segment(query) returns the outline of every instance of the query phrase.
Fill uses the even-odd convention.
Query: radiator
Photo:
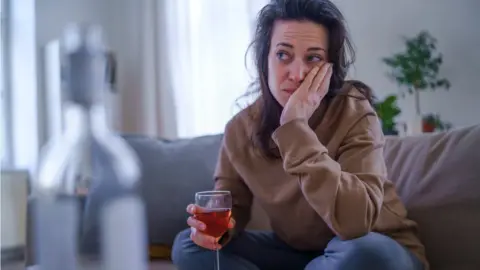
[[[2,262],[21,259],[24,254],[24,248],[26,244],[26,230],[27,208],[27,201],[29,186],[29,176],[28,171],[16,171],[2,170],[0,179],[1,187],[1,240],[1,258]]]

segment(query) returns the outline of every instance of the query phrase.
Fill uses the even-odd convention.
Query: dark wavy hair
[[[272,145],[271,135],[275,129],[279,127],[279,121],[282,111],[282,107],[273,96],[268,85],[268,58],[274,24],[277,20],[310,21],[322,25],[328,30],[329,35],[328,60],[334,65],[329,89],[323,101],[329,103],[333,97],[342,94],[341,90],[350,66],[355,61],[355,54],[353,46],[348,35],[344,18],[342,14],[336,6],[328,0],[271,0],[258,14],[254,38],[248,49],[253,49],[254,64],[257,71],[256,81],[252,83],[250,93],[261,92],[258,100],[261,104],[259,113],[254,116],[254,125],[252,139],[253,144],[258,147],[264,156],[275,159],[280,157],[277,148]],[[352,85],[360,90],[371,103],[373,96],[369,87],[358,81],[352,81]]]

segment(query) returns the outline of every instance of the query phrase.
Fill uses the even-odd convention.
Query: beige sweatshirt
[[[323,103],[311,119],[321,119],[312,129],[307,121],[296,120],[279,127],[271,136],[283,159],[274,161],[268,160],[259,154],[259,150],[254,148],[251,143],[252,121],[250,115],[255,112],[256,103],[240,112],[227,124],[215,174],[215,190],[231,190],[233,198],[232,214],[236,222],[235,231],[244,229],[250,218],[252,198],[255,197],[268,216],[273,231],[288,244],[299,250],[323,250],[334,235],[346,240],[362,236],[371,231],[379,232],[388,235],[413,252],[428,267],[423,246],[417,236],[417,224],[406,217],[406,209],[399,199],[393,185],[387,178],[387,172],[383,154],[384,138],[381,127],[374,110],[368,101],[346,96],[336,96],[328,107]],[[351,88],[347,93],[362,97],[358,90]],[[227,237],[234,235],[233,230]]]

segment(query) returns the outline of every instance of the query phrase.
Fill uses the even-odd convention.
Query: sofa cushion
[[[399,194],[407,208],[410,218],[418,222],[422,240],[426,247],[426,252],[433,269],[447,269],[451,266],[457,269],[480,269],[480,258],[477,254],[480,249],[480,186],[480,125],[434,134],[427,134],[403,138],[395,137],[387,137],[385,156],[390,179],[395,183]]]

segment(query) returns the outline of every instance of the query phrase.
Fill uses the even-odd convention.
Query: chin
[[[284,107],[287,102],[289,98],[289,96],[283,94],[285,93],[281,92],[273,92],[272,90],[272,95],[273,97],[281,107]]]
[[[287,101],[288,100],[277,99],[276,100],[281,107],[283,108],[285,105]]]
[[[289,98],[289,97],[282,95],[280,95],[278,98],[276,98],[277,101],[283,108],[287,102]]]

